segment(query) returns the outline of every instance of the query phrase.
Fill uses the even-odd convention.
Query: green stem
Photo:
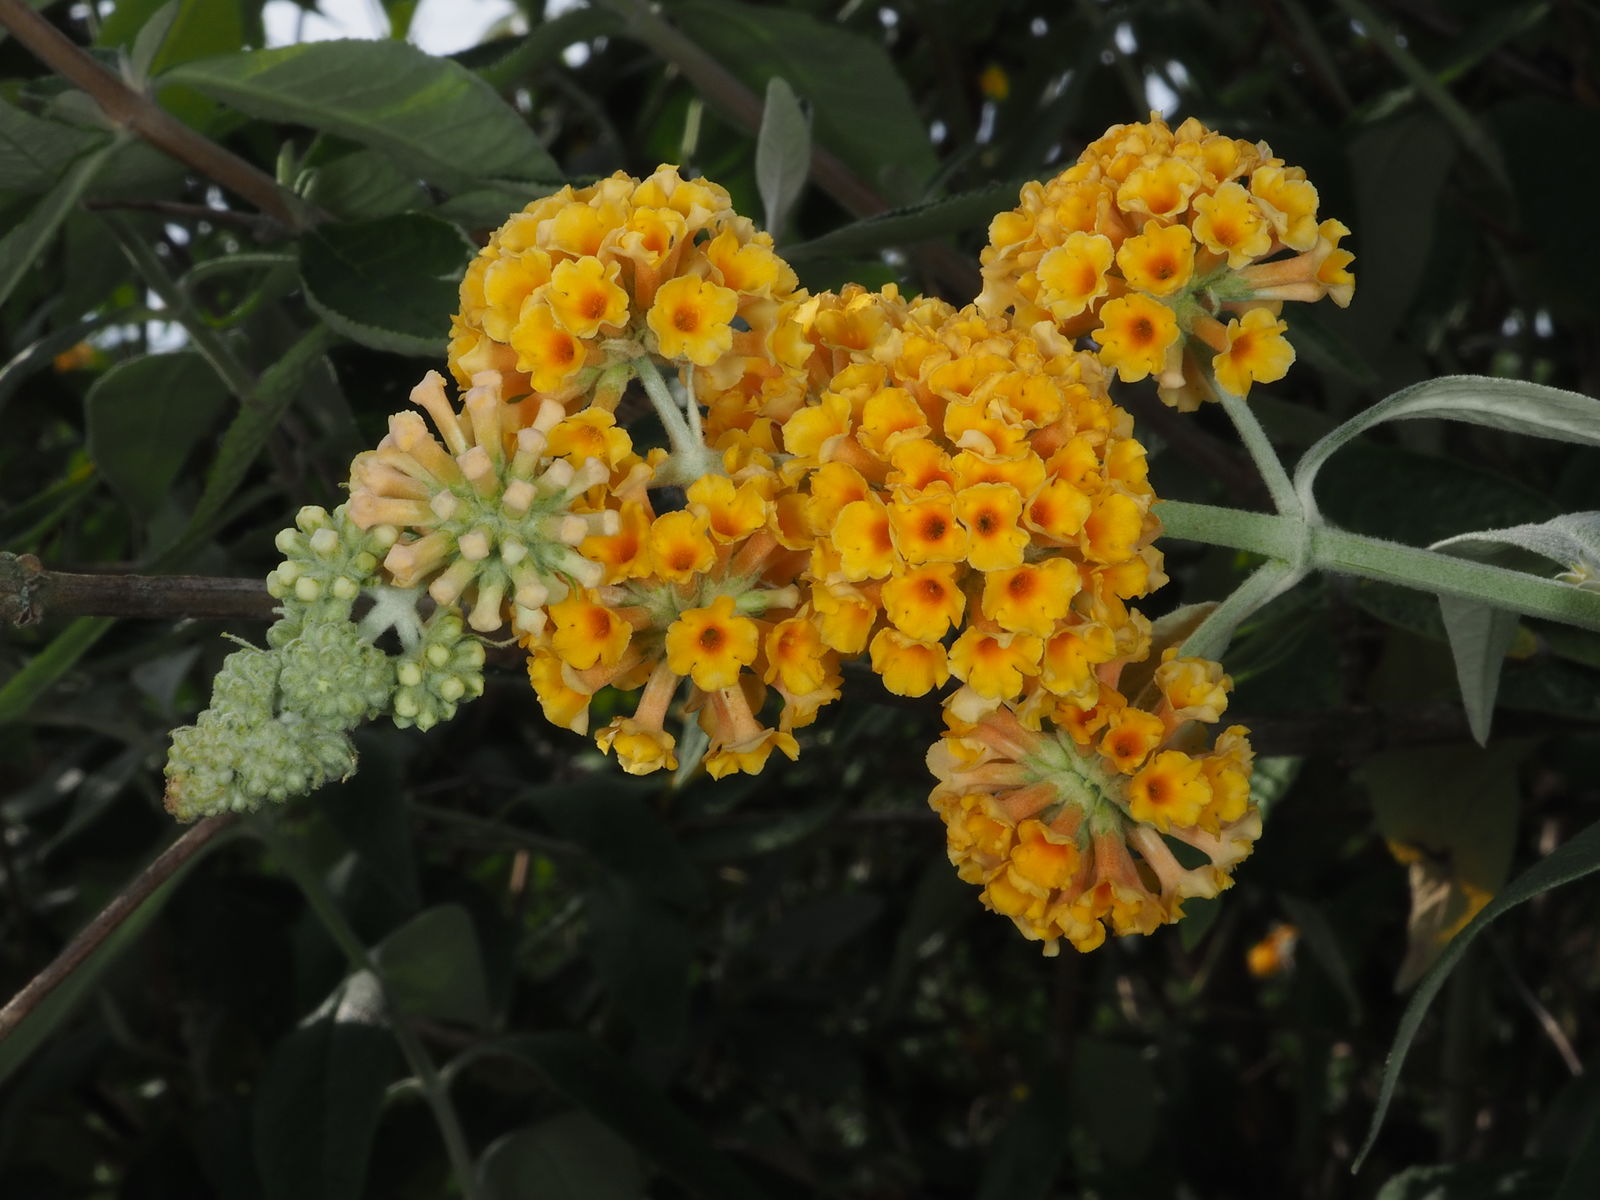
[[[1600,595],[1566,583],[1320,525],[1309,526],[1301,519],[1285,515],[1257,513],[1186,502],[1163,501],[1158,510],[1167,536],[1242,550],[1294,563],[1298,554],[1305,552],[1304,568],[1368,578],[1428,592],[1471,600],[1496,608],[1600,632]]]
[[[1337,0],[1350,18],[1361,25],[1378,48],[1421,95],[1433,105],[1461,142],[1491,173],[1501,186],[1509,188],[1510,180],[1503,157],[1497,145],[1482,126],[1450,92],[1437,76],[1412,53],[1375,10],[1361,0]]]
[[[101,212],[101,219],[114,234],[126,255],[147,284],[161,299],[166,307],[165,316],[178,322],[185,330],[195,347],[240,402],[245,402],[255,390],[256,379],[231,351],[223,337],[200,316],[185,293],[169,275],[160,260],[144,241],[121,217]]]
[[[1259,567],[1207,616],[1183,643],[1179,653],[1184,656],[1220,660],[1238,626],[1252,614],[1304,577],[1305,572],[1280,559],[1270,559]]]
[[[691,395],[687,406],[693,412],[692,422],[674,396],[656,365],[647,355],[631,360],[634,369],[661,421],[669,441],[671,457],[656,474],[657,482],[686,485],[703,476],[723,473],[717,457],[704,443],[697,406]]]
[[[1305,512],[1287,472],[1256,416],[1244,399],[1231,393],[1212,379],[1222,404],[1267,486],[1275,508],[1279,513],[1299,517]]]
[[[376,979],[384,995],[389,1027],[435,1118],[463,1200],[480,1200],[472,1155],[449,1094],[427,1050],[394,1007],[387,980],[317,874],[273,821],[257,816],[251,822],[280,865],[291,875],[314,913],[353,969],[368,972]]]

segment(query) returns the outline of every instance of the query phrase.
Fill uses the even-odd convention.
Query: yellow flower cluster
[[[1093,336],[1101,360],[1127,383],[1154,376],[1163,401],[1187,412],[1216,397],[1212,381],[1236,395],[1245,396],[1253,383],[1281,380],[1295,358],[1279,313],[1283,301],[1314,301],[1326,296],[1343,307],[1353,298],[1352,255],[1338,246],[1349,231],[1339,220],[1318,218],[1318,193],[1300,168],[1286,165],[1266,144],[1228,138],[1191,119],[1172,129],[1154,115],[1147,123],[1116,126],[1085,149],[1075,164],[1047,183],[1025,184],[1017,208],[994,218],[982,257],[984,286],[977,303],[984,313],[1013,312],[1019,325],[1049,319],[1070,336]]]
[[[696,715],[711,744],[704,765],[715,778],[737,771],[757,773],[775,749],[793,759],[799,752],[792,730],[813,722],[820,706],[838,697],[837,657],[822,647],[810,622],[798,613],[800,593],[794,582],[803,558],[783,546],[773,534],[778,480],[771,459],[758,453],[741,466],[729,454],[727,474],[706,475],[688,487],[686,508],[658,513],[650,494],[651,467],[630,452],[616,464],[620,475],[610,492],[620,521],[616,533],[594,535],[580,546],[585,556],[604,565],[602,580],[550,606],[550,625],[529,640],[529,677],[550,721],[579,733],[588,732],[590,699],[601,687],[644,688],[633,716],[616,718],[595,733],[596,743],[635,775],[676,767],[676,736],[665,728],[670,706],[687,679],[686,710]],[[770,685],[783,702],[776,726],[766,726],[759,717]]]
[[[983,886],[982,900],[1055,955],[1062,939],[1084,952],[1098,948],[1107,934],[1146,934],[1181,917],[1183,899],[1214,896],[1231,884],[1231,871],[1250,851],[1261,830],[1260,816],[1250,801],[1251,752],[1242,726],[1229,727],[1208,750],[1199,726],[1219,719],[1230,683],[1216,663],[1167,656],[1134,705],[1115,686],[1126,664],[1120,659],[1098,667],[1096,694],[1086,703],[1064,705],[1041,727],[1026,722],[1008,705],[968,722],[947,711],[948,732],[927,757],[938,782],[930,800],[947,825],[949,854],[962,879]],[[1198,865],[1184,866],[1168,842],[1190,846]]]
[[[749,358],[766,359],[766,346],[781,332],[796,284],[794,272],[773,252],[771,238],[733,211],[726,190],[705,180],[686,181],[674,167],[663,166],[642,182],[620,173],[584,189],[567,188],[532,203],[498,229],[470,266],[462,282],[460,310],[453,324],[448,360],[458,382],[465,385],[481,370],[499,371],[511,396],[533,392],[568,404],[582,396],[603,407],[614,407],[626,377],[601,379],[605,368],[648,351],[672,363],[704,369],[715,386],[729,387],[744,375]]]
[[[908,304],[892,292],[851,294],[802,318],[832,372],[814,402],[789,415],[780,431],[788,493],[779,537],[809,555],[804,580],[823,644],[845,655],[866,654],[890,692],[923,696],[954,676],[962,685],[945,702],[968,718],[1010,701],[1035,714],[1047,713],[1064,698],[1092,695],[1092,663],[1148,645],[1148,626],[1124,604],[1163,582],[1142,446],[1132,436],[1130,419],[1107,397],[1105,372],[1093,356],[1077,351],[1047,323],[1023,333],[1004,321],[931,301]]]
[[[1183,898],[1217,893],[1260,830],[1249,796],[1251,752],[1238,726],[1209,743],[1201,727],[1220,718],[1229,684],[1217,663],[1152,655],[1151,624],[1130,604],[1165,582],[1143,446],[1108,389],[1144,361],[1172,396],[1195,398],[1186,337],[1207,341],[1222,309],[1239,312],[1218,348],[1222,386],[1268,377],[1277,301],[1350,291],[1336,222],[1315,223],[1315,192],[1265,151],[1185,124],[1175,133],[1158,123],[1115,130],[1076,167],[995,221],[982,296],[966,308],[854,286],[812,296],[717,186],[664,167],[643,181],[620,175],[534,202],[495,233],[463,279],[449,365],[464,393],[457,407],[433,373],[413,393],[418,412],[392,417],[388,437],[352,464],[350,519],[385,531],[384,580],[400,593],[463,607],[473,630],[510,629],[528,651],[528,677],[549,720],[593,739],[631,774],[676,768],[685,744],[671,722],[682,713],[706,733],[708,773],[757,772],[841,693],[843,659],[863,657],[890,692],[917,697],[943,689],[947,732],[928,755],[952,860],[988,903],[1054,952],[1061,938],[1086,951],[1111,933],[1147,932],[1180,916]],[[639,448],[616,414],[629,386],[643,387],[671,445]],[[1118,342],[1122,307],[1149,301],[1176,332],[1158,350]],[[596,695],[639,689],[633,712],[590,729]],[[1260,231],[1219,250],[1229,222],[1260,222]],[[1188,843],[1203,866],[1180,864],[1168,841]],[[1097,330],[1098,353],[1077,349],[1073,338]],[[1300,258],[1260,263],[1287,246]]]

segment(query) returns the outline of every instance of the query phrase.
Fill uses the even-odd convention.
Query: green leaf
[[[1456,420],[1508,431],[1588,445],[1600,445],[1600,401],[1581,394],[1522,381],[1478,376],[1446,376],[1416,384],[1393,394],[1349,420],[1313,445],[1298,462],[1293,476],[1296,489],[1309,513],[1317,512],[1313,492],[1316,475],[1331,455],[1364,431],[1384,422],[1428,417]]]
[[[373,960],[382,973],[394,1003],[405,1012],[440,1020],[480,1026],[487,1023],[489,1016],[488,991],[477,936],[469,914],[458,904],[445,904],[424,911],[390,935],[373,951]]]
[[[1453,659],[1463,704],[1473,738],[1481,746],[1486,745],[1489,736],[1502,667],[1507,653],[1518,636],[1519,622],[1516,614],[1472,601],[1441,595],[1438,600]]]
[[[1082,1035],[1075,1042],[1070,1080],[1071,1111],[1079,1115],[1089,1136],[1103,1154],[1113,1162],[1130,1165],[1143,1161],[1148,1156],[1157,1133],[1154,1122],[1127,1120],[1127,1113],[1155,1111],[1158,1103],[1157,1082],[1150,1063],[1138,1046]]]
[[[0,687],[0,725],[19,719],[29,712],[39,697],[71,669],[77,662],[113,625],[113,619],[106,617],[78,617],[58,634]]]
[[[0,1084],[9,1078],[93,990],[106,970],[135,943],[163,909],[188,873],[208,855],[237,836],[239,830],[224,830],[209,840],[179,866],[172,876],[135,909],[52,991],[17,1025],[0,1042]]]
[[[53,239],[59,227],[76,205],[90,183],[121,142],[109,140],[75,160],[55,185],[36,202],[29,213],[0,238],[0,304],[7,300],[20,280],[33,269]]]
[[[820,22],[802,11],[723,0],[694,0],[671,7],[672,16],[678,27],[759,95],[774,76],[781,76],[812,106],[815,141],[838,155],[870,185],[893,201],[906,202],[919,194],[938,166],[925,125],[894,63],[880,44],[852,31]]]
[[[46,190],[59,180],[68,164],[105,139],[105,134],[34,116],[4,101],[0,101],[0,177],[8,193],[31,194]]]
[[[1389,1179],[1378,1192],[1375,1200],[1548,1200],[1556,1181],[1555,1172],[1548,1163],[1522,1163],[1500,1164],[1474,1162],[1412,1167]]]
[[[396,1053],[389,1032],[360,1018],[371,1015],[371,998],[354,994],[365,982],[353,977],[335,1016],[324,1017],[294,1031],[278,1044],[260,1082],[255,1099],[253,1137],[255,1157],[266,1200],[354,1200],[362,1195],[371,1143],[377,1127],[384,1093],[396,1070]]]
[[[566,1112],[501,1137],[488,1147],[478,1165],[478,1182],[485,1200],[521,1200],[532,1195],[544,1200],[636,1200],[645,1194],[644,1178],[632,1148],[606,1126],[583,1112]]]
[[[613,778],[586,784],[552,786],[529,793],[522,799],[543,815],[558,835],[583,847],[598,862],[646,894],[687,908],[704,903],[705,893],[701,875],[678,842],[672,830],[643,797],[649,793]]]
[[[1028,1094],[996,1137],[985,1159],[984,1169],[977,1193],[978,1200],[1043,1200],[1053,1194],[1055,1181],[1069,1144],[1064,1132],[1072,1123],[1073,1109],[1071,1088],[1058,1070],[1042,1071],[1031,1084]],[[1106,1101],[1098,1095],[1084,1111],[1091,1114]]]
[[[1600,512],[1581,512],[1561,515],[1548,521],[1466,533],[1434,543],[1430,549],[1446,550],[1465,557],[1492,558],[1502,549],[1508,547],[1529,551],[1580,573],[1600,576]]]
[[[400,767],[400,757],[383,731],[368,729],[354,733],[362,769],[353,777],[327,786],[320,794],[319,808],[389,893],[401,912],[414,912],[420,905],[412,821]]]
[[[1519,804],[1517,768],[1527,749],[1518,743],[1475,752],[1455,745],[1393,752],[1373,757],[1358,770],[1369,789],[1379,830],[1399,860],[1407,864],[1411,896],[1407,955],[1397,975],[1397,990],[1411,986],[1435,960],[1463,925],[1501,888],[1509,869]]]
[[[881,251],[889,247],[904,245],[986,226],[995,214],[1015,204],[1020,184],[1012,181],[1001,181],[955,195],[886,212],[852,223],[812,240],[784,247],[784,256],[793,260]]]
[[[193,351],[143,356],[122,362],[96,379],[85,399],[88,453],[98,469],[132,511],[147,518],[161,506],[188,455],[198,440],[207,434],[227,402],[227,390],[206,361]]]
[[[765,211],[765,227],[776,238],[781,238],[787,228],[790,215],[804,188],[810,169],[810,123],[794,91],[782,77],[774,77],[768,84],[756,149],[756,176]]]
[[[401,166],[455,190],[486,179],[556,180],[561,173],[522,117],[477,76],[451,60],[435,58],[404,42],[340,40],[302,44],[205,59],[173,68],[160,82],[184,84],[257,118],[302,124],[348,138],[389,153]]]
[[[162,561],[180,558],[203,536],[228,499],[235,493],[273,429],[296,397],[308,373],[319,363],[332,337],[327,329],[319,325],[308,331],[262,374],[251,394],[243,404],[224,435],[203,490],[184,532]]]
[[[425,214],[411,213],[346,224],[324,224],[301,239],[299,256],[301,276],[308,302],[336,332],[375,349],[421,356],[443,355],[451,317],[459,301],[457,285],[474,249],[455,226]]]
[[[525,1060],[537,1068],[556,1089],[611,1128],[670,1177],[705,1200],[757,1200],[765,1195],[738,1165],[716,1148],[711,1139],[646,1080],[601,1044],[584,1034],[565,1031],[514,1037],[483,1047],[483,1052],[501,1054]]]
[[[1362,1004],[1351,974],[1346,956],[1332,927],[1318,904],[1298,897],[1283,895],[1279,898],[1285,913],[1296,928],[1301,939],[1337,989],[1349,1007],[1352,1022],[1359,1023],[1362,1019]]]
[[[305,192],[306,199],[320,206],[339,220],[357,221],[417,210],[427,206],[430,199],[427,190],[416,177],[404,171],[385,153],[374,150],[358,150],[317,166],[310,185]]]
[[[586,900],[589,952],[599,975],[617,1008],[637,1030],[638,1045],[652,1057],[670,1057],[682,1041],[689,1017],[689,991],[694,949],[693,939],[683,921],[667,907],[636,888],[610,879],[588,890]]]
[[[1352,1173],[1360,1168],[1380,1132],[1405,1060],[1431,1003],[1468,946],[1493,921],[1507,911],[1551,889],[1600,871],[1600,821],[1580,832],[1511,882],[1453,939],[1420,982],[1406,1008],[1389,1051],[1377,1101],[1367,1134],[1352,1166]]]

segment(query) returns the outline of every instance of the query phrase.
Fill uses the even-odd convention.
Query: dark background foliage
[[[1470,742],[1434,602],[1379,585],[1317,579],[1261,612],[1229,654],[1237,715],[1256,729],[1267,831],[1232,892],[1155,936],[1046,961],[952,876],[925,794],[935,711],[889,698],[863,673],[805,740],[802,758],[746,780],[632,780],[542,718],[512,655],[491,671],[487,696],[427,735],[372,728],[358,776],[288,808],[280,847],[307,861],[388,980],[404,1024],[439,1066],[490,1196],[896,1197],[1589,1196],[1600,1190],[1597,887],[1582,881],[1516,908],[1469,948],[1422,1029],[1372,1158],[1350,1178],[1406,993],[1473,889],[1491,890],[1594,820],[1600,641],[1530,621],[1512,648],[1489,748]],[[347,464],[442,353],[457,271],[503,214],[561,182],[675,161],[720,180],[759,219],[754,140],[767,80],[781,75],[809,105],[818,156],[790,228],[776,231],[809,286],[886,282],[969,300],[988,218],[1114,123],[1143,119],[1153,103],[1271,146],[1311,172],[1327,212],[1352,226],[1359,290],[1350,310],[1289,313],[1299,364],[1251,402],[1291,452],[1393,389],[1439,373],[1501,374],[1596,393],[1600,12],[1586,3],[1131,0],[751,4],[737,0],[666,0],[654,21],[626,4],[524,11],[448,67],[396,44],[331,45],[287,78],[226,56],[264,43],[259,0],[77,5],[33,4],[106,65],[127,64],[178,117],[294,188],[322,211],[297,232],[138,141],[112,142],[88,102],[10,38],[0,40],[0,546],[66,569],[168,571],[259,578],[276,562],[271,539],[302,503],[335,504]],[[431,1112],[373,1002],[274,846],[245,833],[218,842],[0,1046],[0,1196],[416,1198],[453,1194]],[[0,990],[18,989],[173,833],[158,801],[167,732],[203,707],[229,633],[260,641],[262,623],[197,620],[51,617],[0,639]],[[1413,543],[1600,506],[1593,451],[1415,421],[1343,452],[1323,474],[1319,496],[1339,524]],[[1159,495],[1254,507],[1264,496],[1218,413],[1181,420],[1130,387]],[[1222,596],[1250,564],[1232,552],[1169,542],[1170,584],[1151,609]],[[1280,922],[1299,930],[1294,954],[1268,952]],[[402,32],[417,4],[384,2]],[[1408,869],[1385,841],[1421,851]]]

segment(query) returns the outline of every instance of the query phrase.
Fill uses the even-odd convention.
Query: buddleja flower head
[[[1098,947],[1108,934],[1146,934],[1181,917],[1183,899],[1212,896],[1231,885],[1231,871],[1250,851],[1261,830],[1260,817],[1250,800],[1251,751],[1242,726],[1229,727],[1208,748],[1200,725],[1219,719],[1230,683],[1215,662],[1168,657],[1145,688],[1144,707],[1132,703],[1114,686],[1124,662],[1102,664],[1092,698],[1062,701],[1037,720],[1026,722],[1007,704],[969,722],[948,713],[949,730],[927,757],[937,782],[929,800],[946,824],[949,855],[962,879],[982,886],[981,900],[1054,955],[1062,938],[1084,953]],[[1187,846],[1188,866],[1173,852],[1173,842]]]
[[[1142,446],[1131,437],[1131,421],[1106,396],[1104,371],[1093,356],[1076,351],[1047,323],[1029,331],[932,301],[909,305],[890,292],[819,303],[808,331],[833,371],[817,401],[788,415],[777,435],[789,457],[782,470],[794,484],[777,531],[787,547],[808,554],[809,607],[824,645],[847,655],[865,652],[888,690],[910,697],[929,693],[953,676],[962,684],[947,701],[968,718],[1023,695],[1030,682],[1043,678],[1057,695],[1080,689],[1083,673],[1070,648],[1106,640],[1107,653],[1131,653],[1147,639],[1147,625],[1124,604],[1162,582]]]
[[[791,730],[814,721],[817,708],[838,696],[837,655],[830,652],[801,606],[794,580],[804,561],[776,536],[778,477],[770,458],[753,451],[744,460],[731,450],[725,460],[729,474],[705,476],[688,487],[686,508],[658,513],[648,489],[649,470],[633,472],[613,493],[621,520],[618,533],[591,537],[582,552],[605,565],[604,580],[551,606],[549,627],[529,640],[529,677],[550,720],[578,732],[588,732],[590,698],[602,687],[644,688],[634,713],[595,731],[596,743],[634,774],[676,767],[678,737],[666,728],[670,706],[681,693],[711,740],[705,764],[711,775],[759,771],[775,749],[794,759],[799,748]],[[782,702],[775,726],[760,716],[769,685]]]
[[[757,376],[771,374],[767,347],[786,323],[796,285],[793,270],[772,251],[772,239],[733,211],[727,191],[708,180],[685,180],[675,167],[663,166],[642,181],[620,173],[584,189],[567,188],[530,204],[495,232],[463,277],[450,350],[451,368],[463,386],[481,370],[500,371],[510,396],[534,392],[570,405],[586,394],[602,407],[614,407],[621,390],[604,372],[639,354],[652,354],[681,369],[702,372],[706,387],[730,387],[752,370]]]
[[[437,437],[417,412],[395,413],[378,448],[359,455],[351,465],[350,518],[359,528],[393,530],[382,567],[390,582],[401,589],[422,587],[441,607],[468,601],[468,625],[480,632],[495,632],[509,619],[517,633],[532,633],[543,625],[545,603],[565,597],[571,585],[594,586],[604,569],[575,549],[589,536],[618,529],[617,513],[591,505],[585,493],[611,480],[612,464],[631,455],[631,442],[604,411],[568,420],[558,403],[507,404],[498,373],[480,372],[457,411],[449,403],[441,376],[431,371],[413,391],[412,400],[432,418]]]
[[[1224,137],[1191,118],[1174,130],[1154,115],[1148,123],[1116,126],[1084,150],[1075,164],[1047,183],[1025,184],[1017,208],[995,217],[982,258],[984,287],[977,304],[986,313],[1012,312],[1021,324],[1049,319],[1070,336],[1091,335],[1103,362],[1127,383],[1154,376],[1164,401],[1186,411],[1215,396],[1211,381],[1242,397],[1254,383],[1281,380],[1295,357],[1279,312],[1283,301],[1313,301],[1327,296],[1342,307],[1353,298],[1352,255],[1338,244],[1350,231],[1338,220],[1318,218],[1318,193],[1300,168],[1287,165],[1265,144]]]

